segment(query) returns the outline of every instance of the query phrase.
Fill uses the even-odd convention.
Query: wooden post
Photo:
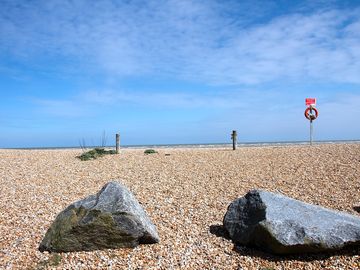
[[[233,150],[236,150],[237,142],[237,134],[236,130],[233,130],[231,136],[231,138],[233,142]]]
[[[117,133],[116,136],[116,154],[119,154],[120,142],[120,134]]]

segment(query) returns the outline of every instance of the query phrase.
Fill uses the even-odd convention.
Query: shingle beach
[[[360,204],[360,144],[354,143],[333,144],[278,146],[240,147],[235,151],[223,148],[159,148],[157,154],[144,155],[144,149],[121,149],[119,155],[110,155],[89,161],[81,161],[76,158],[82,150],[0,150],[0,269],[322,269],[360,269],[360,246],[335,253],[304,255],[294,255],[285,257],[275,256],[250,248],[237,247],[230,241],[213,233],[221,225],[228,206],[233,200],[256,188],[281,193],[293,198],[360,216],[352,207]],[[53,254],[39,252],[38,247],[48,228],[59,212],[71,203],[99,191],[102,186],[113,179],[119,181],[130,189],[144,208],[156,226],[160,237],[160,243],[151,245],[141,245],[133,249],[123,249]]]

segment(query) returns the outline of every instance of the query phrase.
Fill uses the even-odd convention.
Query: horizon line
[[[227,145],[231,146],[233,142],[217,142],[215,143],[184,143],[158,144],[130,144],[120,145],[120,148],[144,148],[148,147],[169,148],[173,147],[176,148],[181,148],[185,146],[215,146]],[[102,148],[115,148],[115,145],[107,145],[103,146],[99,145],[90,145],[85,147],[77,146],[46,146],[24,147],[0,147],[0,150],[33,150],[70,149],[77,149]],[[266,145],[271,145],[282,144],[287,145],[308,144],[310,140],[302,141],[296,140],[294,141],[257,141],[241,142],[237,142],[237,145],[249,146]],[[336,140],[321,140],[313,141],[313,144],[340,143],[344,143],[348,142],[353,143],[360,143],[360,139],[338,139]]]

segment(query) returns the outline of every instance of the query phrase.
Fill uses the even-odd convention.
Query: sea
[[[135,145],[121,145],[120,148],[129,149],[146,149],[153,148],[157,149],[166,148],[232,148],[232,143],[207,143],[203,144],[157,144]],[[310,145],[309,141],[279,141],[277,142],[238,142],[237,147],[253,147],[276,146],[280,146],[303,145]],[[58,149],[83,149],[79,146],[66,146],[64,147],[26,147],[4,148],[1,149],[24,149],[35,150]],[[328,144],[333,144],[360,143],[360,140],[325,140],[321,141],[317,141],[313,142],[313,145]],[[94,145],[92,146],[86,146],[86,149],[89,149],[97,147],[104,147],[108,149],[115,148],[115,145],[108,145],[104,146]]]

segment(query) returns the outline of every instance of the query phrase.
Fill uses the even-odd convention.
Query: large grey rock
[[[116,182],[109,182],[95,195],[91,195],[84,199],[76,202],[70,205],[58,215],[46,234],[39,247],[40,251],[58,252],[85,251],[100,249],[111,248],[134,247],[140,244],[150,244],[159,242],[159,238],[156,228],[134,196],[126,187]]]
[[[345,213],[306,203],[278,194],[259,190],[252,190],[243,197],[232,202],[229,206],[223,220],[224,226],[233,242],[238,244],[258,247],[272,253],[279,254],[318,252],[332,250],[337,250],[350,245],[360,245],[360,217]]]

